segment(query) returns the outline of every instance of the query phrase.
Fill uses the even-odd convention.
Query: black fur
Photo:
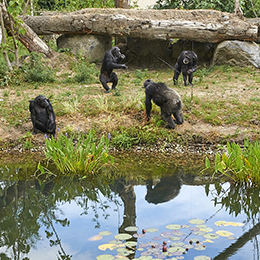
[[[170,88],[164,83],[154,83],[151,79],[147,79],[144,83],[146,97],[145,101],[146,111],[147,120],[150,121],[150,113],[152,108],[152,104],[151,99],[156,105],[160,106],[162,119],[167,123],[166,127],[174,129],[177,123],[179,125],[184,122],[182,111],[181,112],[182,106],[182,102],[180,97],[178,93],[174,90]],[[172,115],[176,118],[173,121]]]
[[[188,80],[190,85],[194,85],[192,84],[193,76],[193,72],[196,71],[197,68],[198,58],[194,51],[183,51],[178,58],[176,63],[175,66],[173,81],[176,86],[179,75],[182,73],[184,81],[184,85],[187,86],[187,77],[188,75]]]
[[[124,59],[125,59],[125,55],[121,53],[119,48],[118,47],[114,47],[110,50],[106,51],[104,58],[102,62],[101,72],[99,78],[102,85],[108,94],[109,88],[107,84],[107,83],[112,82],[112,89],[115,89],[118,83],[118,79],[117,75],[113,71],[113,69],[117,69],[121,68],[123,69],[127,69],[127,66],[124,64],[117,64],[120,62]]]
[[[56,128],[55,116],[52,105],[46,97],[42,95],[38,95],[34,100],[30,100],[29,108],[31,115],[31,119],[33,126],[33,134],[36,134],[38,129],[44,133],[48,133],[54,136],[55,136]]]

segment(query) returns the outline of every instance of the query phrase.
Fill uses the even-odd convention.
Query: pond
[[[174,163],[172,158],[162,161],[134,156],[130,158],[117,158],[115,166],[111,169],[104,169],[104,175],[85,179],[81,179],[66,177],[34,178],[37,165],[37,160],[24,163],[6,162],[1,161],[0,168],[1,175],[0,206],[1,248],[0,253],[1,259],[35,259],[39,260],[54,259],[94,260],[115,259],[222,259],[260,259],[258,242],[260,230],[259,213],[259,187],[252,188],[238,185],[231,183],[214,183],[210,177],[198,175],[201,167],[185,159],[178,163]]]

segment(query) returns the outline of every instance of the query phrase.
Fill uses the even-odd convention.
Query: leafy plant
[[[73,79],[77,82],[82,83],[89,84],[98,82],[97,81],[97,76],[98,78],[99,71],[96,67],[95,63],[88,63],[84,61],[82,61],[82,62],[76,65],[76,72],[77,72]]]
[[[246,182],[244,183],[250,182],[256,184],[260,182],[260,147],[257,141],[252,144],[247,138],[244,142],[244,148],[241,148],[238,144],[234,143],[227,143],[227,151],[223,153],[221,157],[218,152],[215,157],[214,168],[214,173],[220,173],[229,178],[237,182]],[[206,169],[210,169],[211,167],[209,159],[206,157],[205,163]]]
[[[113,157],[108,154],[109,144],[109,139],[103,135],[97,145],[95,141],[94,131],[90,131],[86,138],[80,135],[74,139],[74,136],[68,137],[68,135],[60,134],[56,141],[52,135],[51,139],[46,138],[45,141],[47,150],[45,151],[45,155],[48,160],[52,160],[53,162],[62,174],[77,174],[85,176],[91,174],[95,174],[103,167],[108,163],[113,163]],[[43,168],[39,163],[38,168],[41,172],[45,172]]]
[[[55,80],[54,75],[54,71],[50,68],[42,63],[42,55],[40,54],[35,53],[31,53],[30,56],[29,63],[26,64],[25,67],[24,71],[25,75],[25,81],[30,82],[45,82],[43,83],[50,82],[54,82]]]

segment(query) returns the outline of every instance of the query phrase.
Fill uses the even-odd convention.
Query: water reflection
[[[206,221],[208,226],[214,226],[215,221],[221,219],[229,221],[244,221],[246,225],[238,231],[234,230],[237,239],[233,241],[217,241],[211,245],[207,246],[204,255],[208,255],[213,259],[242,259],[246,253],[248,259],[259,259],[258,239],[260,230],[259,215],[260,202],[259,197],[259,187],[254,188],[232,183],[212,184],[210,178],[197,176],[189,169],[171,164],[166,166],[158,163],[152,166],[145,162],[145,168],[140,166],[140,161],[126,168],[124,163],[117,167],[117,173],[120,177],[113,179],[105,173],[106,178],[99,176],[89,179],[81,179],[65,177],[57,177],[50,179],[37,179],[33,177],[36,168],[36,164],[0,166],[1,179],[0,194],[0,212],[1,246],[0,259],[37,259],[66,259],[95,259],[101,252],[96,247],[104,242],[86,242],[88,237],[96,234],[101,230],[110,230],[114,235],[118,233],[126,233],[125,228],[131,226],[138,226],[142,228],[153,227],[163,230],[168,223],[186,224],[191,217],[202,218]],[[184,259],[192,259],[199,253],[194,250],[184,255]],[[127,257],[133,260],[141,255],[140,251],[135,251]],[[132,237],[131,241],[142,242],[136,237]],[[127,231],[132,235],[137,232]],[[249,241],[255,242],[250,246]],[[81,249],[76,249],[78,245]],[[164,257],[160,253],[159,257]]]

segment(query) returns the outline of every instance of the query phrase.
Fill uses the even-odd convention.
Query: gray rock
[[[60,36],[57,40],[57,46],[59,50],[62,49],[70,49],[70,52],[75,55],[80,55],[84,57],[88,58],[89,62],[101,61],[104,57],[105,51],[112,48],[112,38],[109,36],[97,35],[77,34],[65,34]]]
[[[218,45],[215,50],[215,52],[213,58],[213,65],[224,65],[222,64],[237,66],[248,66],[252,65],[258,68],[260,65],[260,47],[254,42],[246,42],[235,40],[233,41],[224,41],[219,44]]]

